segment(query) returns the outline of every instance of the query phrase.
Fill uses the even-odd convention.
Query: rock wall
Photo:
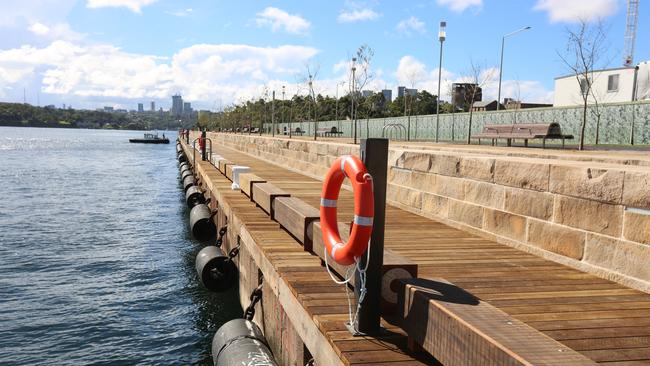
[[[527,251],[646,291],[650,290],[650,195],[650,167],[646,166],[571,160],[569,155],[557,159],[540,157],[532,152],[530,157],[458,152],[452,149],[412,150],[402,147],[389,149],[388,201],[402,208]],[[335,158],[344,154],[359,154],[357,145],[255,136],[210,133],[215,145],[223,145],[316,178],[321,179]]]

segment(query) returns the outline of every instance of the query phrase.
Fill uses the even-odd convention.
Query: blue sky
[[[317,92],[335,95],[338,83],[348,81],[347,60],[361,44],[368,44],[374,51],[371,67],[373,77],[367,89],[396,88],[399,84],[437,92],[438,46],[437,36],[439,20],[447,20],[447,40],[444,44],[443,79],[443,100],[451,82],[463,80],[470,72],[470,59],[484,67],[487,79],[486,98],[496,97],[501,36],[524,26],[533,28],[506,39],[502,97],[518,97],[526,101],[552,102],[553,78],[568,73],[557,55],[566,45],[566,28],[575,27],[577,19],[604,19],[608,32],[608,49],[601,66],[616,67],[621,65],[625,24],[626,2],[622,0],[442,0],[400,2],[392,1],[286,1],[264,2],[257,1],[85,0],[24,0],[5,4],[6,11],[0,15],[0,101],[23,101],[23,89],[29,103],[73,105],[82,108],[96,108],[105,105],[135,109],[138,102],[156,101],[159,106],[169,108],[172,93],[179,92],[197,108],[216,109],[276,90],[279,99],[282,84],[286,86],[287,94],[306,93],[304,82],[307,67],[318,70],[315,83]],[[650,9],[641,4],[635,61],[650,60],[650,46],[643,40],[650,31]],[[349,85],[339,85],[338,94],[346,93]]]

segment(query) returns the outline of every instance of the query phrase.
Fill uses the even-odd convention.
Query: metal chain
[[[239,253],[241,245],[241,240],[239,236],[237,238],[237,245],[230,250],[227,261],[232,261]]]
[[[228,258],[229,261],[232,261],[239,253],[241,245],[239,243],[237,246],[232,248],[229,253]]]
[[[219,235],[218,240],[217,238],[216,245],[217,247],[221,247],[223,243],[223,238],[224,236],[227,232],[227,225],[224,225],[224,226],[220,228],[218,233]]]
[[[244,313],[244,319],[251,321],[254,317],[255,313],[255,306],[262,298],[263,292],[262,288],[264,283],[260,283],[252,292],[250,296],[251,303],[249,305],[246,309]],[[260,279],[263,280],[263,278]]]

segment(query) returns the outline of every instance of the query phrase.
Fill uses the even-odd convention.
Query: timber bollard
[[[356,329],[360,332],[367,335],[374,335],[380,333],[381,329],[380,322],[381,310],[379,305],[381,300],[382,272],[384,252],[384,235],[386,199],[388,151],[389,140],[381,138],[361,139],[360,150],[361,158],[368,172],[372,176],[373,184],[374,208],[374,215],[372,233],[368,249],[370,253],[366,275],[366,293],[363,301],[360,305]],[[363,269],[366,265],[367,254],[361,255],[359,267]],[[355,272],[355,283],[360,285],[359,271]],[[359,286],[355,286],[355,293],[358,301],[360,295]]]

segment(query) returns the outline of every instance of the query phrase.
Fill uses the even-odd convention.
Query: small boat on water
[[[130,144],[131,143],[140,143],[161,144],[167,144],[169,143],[169,139],[165,137],[164,133],[163,136],[159,137],[157,133],[153,134],[154,133],[144,133],[144,138],[140,139],[129,139]]]

